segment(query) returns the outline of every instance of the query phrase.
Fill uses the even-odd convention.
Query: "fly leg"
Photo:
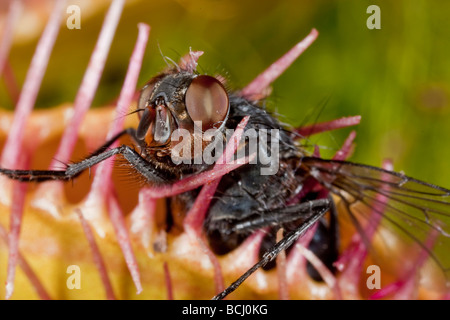
[[[81,174],[84,170],[88,169],[112,156],[119,154],[123,156],[137,171],[149,181],[156,183],[165,183],[168,179],[165,174],[157,170],[154,165],[145,159],[132,148],[126,145],[122,145],[116,148],[108,149],[116,140],[125,134],[129,135],[139,144],[143,144],[135,136],[135,129],[125,129],[119,133],[94,152],[86,159],[76,163],[69,164],[65,170],[15,170],[0,168],[0,174],[4,175],[11,179],[27,182],[35,181],[40,182],[50,180],[70,180]]]
[[[232,225],[232,226],[226,233],[238,233],[243,231],[254,230],[269,226],[278,227],[288,222],[299,221],[300,225],[304,221],[316,215],[318,211],[324,208],[329,209],[332,205],[332,201],[326,198],[324,199],[311,200],[302,203],[275,210],[266,211],[262,214],[252,215],[245,219],[240,220]]]
[[[239,287],[246,279],[258,269],[264,266],[268,263],[274,260],[281,251],[286,249],[290,246],[322,217],[329,210],[332,205],[332,200],[328,199],[318,199],[280,209],[278,212],[274,211],[269,215],[260,219],[255,219],[254,223],[247,221],[237,223],[234,227],[235,230],[244,230],[241,228],[253,228],[273,225],[277,225],[294,221],[301,221],[299,227],[286,234],[283,239],[278,242],[264,254],[261,260],[252,267],[222,292],[213,298],[215,300],[220,300],[224,298]],[[281,214],[276,214],[279,212],[284,212]]]
[[[334,272],[335,268],[333,264],[338,259],[338,246],[339,240],[337,216],[337,212],[335,206],[334,201],[326,199],[317,200],[305,202],[298,206],[287,207],[274,212],[269,212],[254,219],[251,217],[247,218],[246,221],[242,220],[235,224],[231,229],[232,232],[249,231],[247,230],[258,229],[264,226],[270,226],[277,227],[284,223],[299,220],[295,223],[301,224],[302,220],[314,214],[318,208],[329,205],[329,219],[323,218],[319,220],[314,236],[309,244],[309,248],[327,267],[330,271]],[[308,261],[307,266],[307,272],[315,281],[322,281],[322,277]]]
[[[117,140],[121,137],[125,135],[127,135],[131,137],[133,141],[134,142],[139,146],[141,150],[144,150],[146,146],[145,142],[143,140],[139,140],[137,137],[135,128],[127,128],[118,133],[106,142],[89,156],[92,156],[97,155],[105,151]]]

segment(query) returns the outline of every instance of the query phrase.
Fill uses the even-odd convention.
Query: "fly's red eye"
[[[214,127],[215,124],[225,121],[228,114],[229,106],[229,100],[227,92],[221,83],[213,77],[205,75],[200,75],[193,80],[187,90],[185,97],[185,105],[190,116],[193,121],[201,121],[203,131]]]

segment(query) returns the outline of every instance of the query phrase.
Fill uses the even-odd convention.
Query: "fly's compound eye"
[[[155,82],[150,82],[145,85],[141,90],[138,102],[137,107],[140,111],[138,111],[138,116],[140,120],[143,117],[144,113],[144,109],[147,108],[149,103],[150,97],[153,91],[155,86]]]
[[[154,101],[153,105],[150,103],[156,82],[153,81],[147,84],[141,91],[138,103],[139,117],[140,121],[136,133],[136,138],[139,140],[145,140],[148,145],[155,146],[159,146],[166,145],[168,142],[174,126],[172,116],[163,101]]]
[[[226,120],[229,110],[229,100],[227,92],[221,83],[213,77],[205,75],[201,75],[195,78],[194,78],[187,90],[185,97],[185,103],[187,111],[193,121],[201,121],[202,125],[202,131],[217,127]]]
[[[149,106],[150,98],[155,86],[155,82],[150,82],[142,88],[140,94],[137,107],[138,111],[138,115],[140,122],[136,133],[137,139],[142,140],[144,139],[146,135],[151,123],[155,117],[155,112]]]
[[[155,114],[154,110],[148,107],[147,107],[139,115],[140,121],[138,127],[136,131],[136,138],[139,140],[144,140],[147,134],[149,128],[152,122],[155,118]]]
[[[155,107],[150,106],[145,108],[142,115],[140,120],[139,125],[136,131],[136,138],[139,140],[145,140],[148,145],[153,146],[161,146],[165,145],[169,142],[171,133],[173,132],[174,126],[174,121],[172,116],[170,112],[164,105],[159,105]]]

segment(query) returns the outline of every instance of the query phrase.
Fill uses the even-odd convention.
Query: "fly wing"
[[[339,197],[344,203],[351,218],[355,223],[360,234],[365,231],[359,223],[358,217],[368,218],[372,215],[371,219],[379,220],[384,226],[389,225],[405,235],[427,251],[443,270],[448,270],[450,266],[450,190],[420,181],[396,172],[388,171],[380,168],[343,161],[327,160],[311,157],[304,157],[302,161],[302,165],[310,175],[329,191]],[[433,233],[436,236],[432,246],[425,243]]]

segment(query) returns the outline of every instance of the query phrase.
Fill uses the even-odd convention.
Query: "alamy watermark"
[[[79,266],[77,265],[69,265],[66,270],[66,273],[71,275],[66,279],[66,284],[67,288],[71,290],[76,289],[81,289],[81,270]]]
[[[366,13],[370,15],[367,20],[366,24],[367,28],[371,30],[376,29],[381,29],[381,10],[379,6],[375,5],[371,5],[367,8]]]
[[[366,274],[370,275],[367,277],[366,284],[367,288],[371,290],[376,289],[381,289],[381,270],[379,266],[377,265],[369,265],[366,270]]]
[[[79,6],[77,5],[71,5],[67,7],[66,12],[68,14],[70,14],[66,21],[66,25],[68,29],[81,29],[81,10]]]

